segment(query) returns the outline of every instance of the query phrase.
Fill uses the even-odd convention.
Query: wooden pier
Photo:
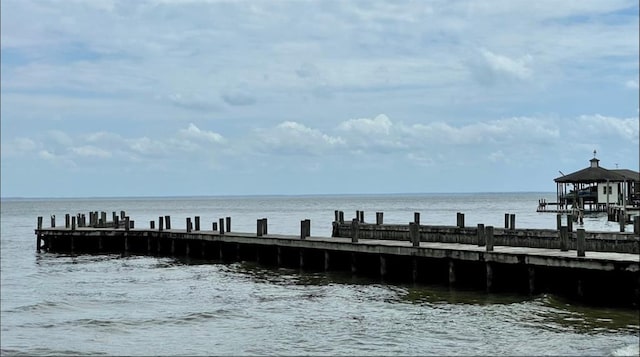
[[[261,264],[325,271],[336,270],[374,277],[389,281],[448,284],[453,287],[481,289],[491,292],[509,291],[530,294],[554,292],[582,301],[608,305],[637,307],[640,296],[640,264],[637,249],[639,237],[636,233],[617,234],[612,240],[624,242],[622,249],[636,249],[635,254],[610,251],[597,251],[598,244],[588,244],[588,240],[611,239],[604,233],[588,233],[583,230],[571,231],[562,225],[554,240],[559,248],[546,248],[508,245],[507,235],[526,237],[529,230],[515,229],[515,218],[504,219],[514,226],[504,229],[479,224],[475,227],[464,227],[464,215],[459,213],[457,226],[421,226],[417,212],[412,223],[405,225],[384,225],[381,212],[376,213],[377,223],[364,223],[364,212],[358,211],[357,218],[345,224],[342,212],[337,211],[333,237],[311,236],[310,220],[300,220],[300,235],[285,235],[268,233],[266,218],[257,219],[255,233],[231,231],[231,217],[221,218],[202,229],[200,217],[186,218],[185,229],[171,228],[171,217],[163,216],[149,223],[149,228],[135,228],[135,223],[123,213],[107,223],[104,214],[90,213],[88,224],[83,215],[65,217],[65,226],[57,227],[53,216],[50,228],[43,228],[43,218],[38,216],[37,249],[68,254],[132,254],[181,257],[220,261],[254,261]],[[401,238],[367,238],[377,232],[394,232],[403,232]]]

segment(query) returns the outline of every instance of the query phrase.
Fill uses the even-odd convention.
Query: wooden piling
[[[212,222],[212,231],[217,231],[218,229],[218,222]]]
[[[163,231],[163,225],[164,221],[163,223],[164,218],[161,215],[158,220],[158,229],[159,231]]]
[[[529,265],[528,268],[528,280],[529,294],[532,295],[535,293],[535,270],[534,266]]]
[[[268,233],[268,223],[267,218],[262,218],[263,222],[262,229],[263,227],[263,235],[267,235]]]
[[[334,210],[334,222],[339,222],[339,212],[338,210]]]
[[[130,218],[131,217],[127,216],[124,218],[125,230],[125,231],[129,231],[130,229]]]
[[[509,213],[505,213],[504,220],[504,230],[509,229],[509,220],[510,218]]]
[[[225,233],[225,229],[224,222],[225,224],[224,218],[219,218],[219,234],[222,235]]]
[[[306,236],[306,222],[305,220],[301,220],[300,223],[300,239],[304,240]]]
[[[263,220],[261,219],[257,219],[256,224],[256,235],[258,236],[262,236],[263,234],[263,230],[262,226]]]
[[[487,262],[485,263],[486,275],[486,290],[487,292],[491,292],[493,285],[493,267],[491,262]]]
[[[620,232],[625,232],[625,226],[626,222],[625,211],[621,209],[618,216],[620,227]]]
[[[514,214],[510,214],[510,228],[511,230],[515,230],[516,228],[516,215]]]
[[[384,255],[380,254],[379,257],[380,276],[381,278],[385,278],[387,274],[387,268],[386,259]]]
[[[567,231],[569,232],[573,232],[573,216],[574,215],[570,214],[568,215],[567,216]]]
[[[42,216],[38,216],[37,221],[37,231],[38,229],[37,238],[37,251],[40,252],[41,248],[42,235],[40,231],[42,230],[43,221],[43,217]]]
[[[299,250],[299,269],[303,269],[304,267],[304,250],[305,249],[301,248]]]
[[[562,214],[558,213],[556,216],[557,230],[559,231],[562,225]]]
[[[561,251],[568,251],[568,227],[566,226],[562,226],[560,230],[560,243]]]
[[[231,232],[231,217],[226,217],[226,228],[225,226],[226,232]]]
[[[72,217],[71,218],[71,230],[74,231],[76,230],[76,217],[74,216]]]
[[[70,222],[71,224],[70,218],[70,214],[65,214],[65,228],[70,228]]]
[[[339,221],[342,225],[344,222],[344,211],[339,211]]]
[[[175,255],[175,239],[172,238],[171,241],[171,255]]]
[[[492,226],[486,226],[485,229],[486,249],[487,253],[494,250],[494,227]]]
[[[200,231],[200,216],[196,216],[194,217],[195,223],[195,231]]]
[[[450,286],[456,285],[455,284],[456,282],[455,265],[454,261],[451,258],[448,263],[448,281]]]
[[[351,239],[352,243],[356,243],[358,242],[359,228],[359,221],[358,219],[354,219],[352,220],[351,231]]]
[[[414,212],[414,221],[416,224],[420,224],[420,212]]]
[[[485,241],[485,229],[484,224],[480,223],[481,224],[477,224],[477,245],[479,246],[483,246],[486,244]]]
[[[376,225],[382,225],[383,223],[383,212],[376,212]]]
[[[457,227],[460,228],[465,228],[465,218],[463,213],[459,212],[457,212]]]
[[[151,220],[150,221],[150,229],[155,229],[155,221]]]
[[[414,222],[410,222],[410,232],[411,240],[413,247],[419,247],[420,245],[419,226],[420,225]]]
[[[330,264],[330,254],[328,250],[325,250],[324,253],[324,270],[327,271],[329,270]]]
[[[640,215],[636,216],[634,216],[634,233],[638,235],[640,235]]]
[[[191,227],[192,221],[191,223],[191,219],[192,218],[188,217],[186,219],[186,232],[189,233],[192,231]]]
[[[584,257],[585,255],[585,230],[583,229],[578,229],[577,232],[577,256],[580,257]]]
[[[171,222],[170,217],[171,216],[167,215],[165,217],[165,226],[166,230],[171,230]]]
[[[359,219],[360,223],[364,223],[365,219],[364,221],[364,211],[359,211],[360,217],[359,215]]]
[[[418,262],[416,257],[414,255],[412,258],[412,282],[414,283],[417,281],[418,277]]]
[[[123,219],[126,217],[126,212],[123,210],[121,210],[120,213],[120,218]]]

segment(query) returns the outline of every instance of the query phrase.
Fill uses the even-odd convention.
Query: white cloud
[[[94,146],[86,145],[85,146],[75,147],[71,148],[72,153],[78,156],[85,157],[105,158],[109,158],[113,155],[108,151]]]
[[[226,140],[219,134],[212,131],[208,131],[202,130],[192,123],[190,123],[188,129],[182,129],[178,132],[181,136],[198,140],[202,140],[214,143],[222,143]]]
[[[287,121],[279,124],[275,127],[270,129],[261,129],[256,131],[259,142],[277,154],[298,155],[306,154],[317,155],[324,153],[329,153],[345,145],[344,140],[338,136],[331,136],[323,133],[319,130],[310,128],[296,122]],[[255,149],[263,153],[261,146]]]

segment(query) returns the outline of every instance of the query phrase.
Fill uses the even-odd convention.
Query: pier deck
[[[359,274],[419,282],[434,282],[485,289],[489,291],[514,290],[526,293],[559,292],[580,300],[637,307],[640,296],[640,254],[596,251],[579,252],[575,250],[493,245],[427,241],[310,236],[302,225],[300,235],[266,234],[258,222],[257,233],[229,232],[210,230],[193,230],[188,223],[188,229],[164,229],[111,227],[107,228],[77,227],[38,228],[34,231],[38,237],[38,250],[76,254],[102,254],[109,253],[188,257],[226,261],[246,260],[275,265],[324,270],[341,270]]]

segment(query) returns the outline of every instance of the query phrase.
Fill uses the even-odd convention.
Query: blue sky
[[[1,197],[56,197],[456,192],[555,191],[554,177],[585,168],[595,148],[602,167],[639,170],[639,10],[637,1],[501,1],[220,1],[2,0],[1,5]]]

